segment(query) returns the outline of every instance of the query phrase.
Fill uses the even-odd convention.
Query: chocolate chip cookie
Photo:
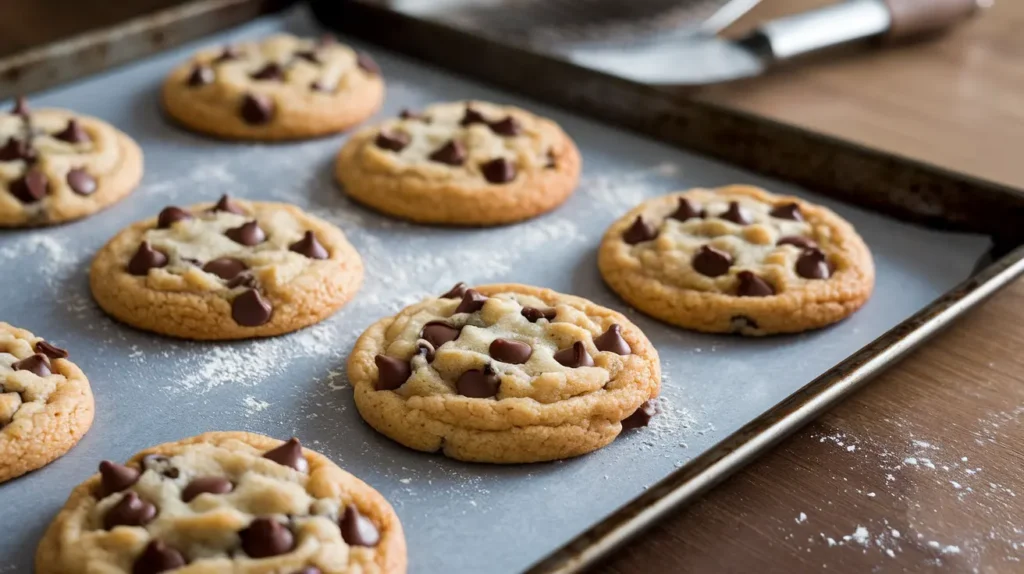
[[[417,222],[477,226],[499,225],[530,218],[553,209],[565,201],[577,186],[582,161],[575,144],[556,123],[518,108],[474,101],[435,104],[420,112],[403,112],[401,116],[356,133],[341,150],[336,161],[336,177],[349,195],[357,201],[385,213]]]
[[[142,154],[137,144],[126,135],[103,121],[62,109],[31,109],[24,98],[19,98],[11,110],[0,113],[0,227],[22,227],[55,224],[85,217],[114,203],[130,193],[138,184],[142,175]]]
[[[365,120],[379,108],[384,98],[384,84],[380,69],[371,57],[326,37],[316,40],[280,34],[262,40],[202,50],[189,61],[174,69],[165,81],[162,92],[164,107],[170,116],[188,128],[223,138],[255,140],[286,140],[316,137],[345,130]]]
[[[332,314],[354,296],[364,278],[361,258],[338,228],[289,204],[239,200],[224,196],[215,204],[198,204],[185,209],[174,206],[165,207],[158,216],[133,224],[118,234],[97,253],[90,271],[91,292],[101,307],[115,318],[142,329],[189,339],[233,339],[277,335],[312,325]]]
[[[357,341],[347,366],[359,413],[376,430],[409,447],[467,461],[509,463],[546,461],[582,455],[609,444],[625,429],[645,425],[654,409],[651,401],[660,390],[660,365],[657,352],[641,330],[620,314],[586,300],[545,289],[517,284],[495,284],[470,289],[461,283],[440,297],[427,299],[371,326]]]
[[[94,400],[88,380],[80,369],[68,359],[68,352],[24,330],[0,321],[0,483],[46,465],[69,451],[90,428],[94,415]]]
[[[286,442],[247,432],[213,432],[143,450],[123,465],[108,461],[100,462],[98,473],[76,487],[40,542],[36,557],[36,574],[73,574],[91,572],[131,572],[135,574],[153,574],[168,571],[251,574],[329,574],[362,573],[398,574],[406,572],[406,548],[402,528],[392,508],[379,493],[320,454],[303,448],[295,438]]]
[[[832,324],[852,314],[868,300],[874,287],[874,264],[868,248],[850,224],[830,210],[793,197],[774,195],[758,188],[736,185],[715,189],[695,189],[647,200],[610,226],[600,246],[598,263],[605,282],[633,307],[664,321],[701,332],[758,335],[799,332]]]

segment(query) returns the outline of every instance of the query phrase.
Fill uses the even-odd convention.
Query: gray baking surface
[[[302,34],[316,32],[303,12],[259,20],[224,34],[31,98],[32,105],[69,107],[105,119],[133,136],[146,152],[144,184],[125,201],[89,219],[60,227],[0,233],[0,318],[64,346],[89,377],[96,396],[96,421],[79,445],[52,465],[0,486],[3,522],[0,544],[0,572],[29,572],[38,540],[72,487],[94,472],[101,458],[122,461],[142,448],[212,430],[247,430],[284,438],[295,435],[380,491],[395,507],[406,529],[411,573],[520,572],[967,277],[988,244],[986,238],[938,232],[906,224],[493,89],[369,48],[385,70],[389,92],[379,119],[436,101],[473,98],[518,104],[556,119],[579,144],[584,158],[583,181],[574,196],[557,211],[522,224],[492,229],[452,229],[409,225],[371,212],[346,200],[332,180],[332,161],[345,136],[285,145],[231,144],[187,133],[168,124],[158,107],[158,88],[164,75],[198,46],[285,30]],[[512,281],[540,285],[581,296],[628,313],[659,348],[664,375],[660,415],[648,429],[630,432],[600,452],[563,462],[506,467],[466,464],[408,450],[373,432],[357,415],[344,374],[344,362],[355,339],[370,323],[430,294],[442,293],[458,280],[476,283]],[[596,248],[606,225],[644,198],[683,188],[747,182],[828,205],[856,225],[875,255],[878,285],[870,302],[849,320],[814,334],[760,339],[702,335],[674,329],[632,311],[603,285],[596,267]],[[300,332],[268,340],[231,343],[192,343],[137,331],[108,319],[91,300],[86,273],[93,253],[119,229],[166,206],[215,199],[221,194],[293,202],[341,226],[365,260],[367,280],[355,300],[326,322]]]

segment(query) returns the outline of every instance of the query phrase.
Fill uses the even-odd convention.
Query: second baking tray
[[[158,111],[158,88],[163,76],[201,44],[256,38],[281,30],[302,34],[319,33],[303,11],[260,19],[237,29],[32,98],[36,106],[66,106],[110,121],[137,139],[147,155],[144,185],[121,204],[86,220],[62,227],[0,233],[0,318],[44,336],[69,349],[93,384],[97,402],[96,422],[79,446],[53,464],[0,487],[6,526],[0,542],[0,572],[30,572],[33,547],[72,487],[93,472],[100,459],[122,460],[144,447],[210,430],[250,430],[280,437],[297,436],[372,485],[393,503],[407,531],[411,573],[494,572],[573,569],[585,564],[674,503],[688,499],[838,397],[1020,270],[1019,253],[988,267],[964,284],[991,245],[989,236],[928,229],[841,202],[808,189],[689,153],[571,113],[478,84],[367,46],[383,66],[389,94],[378,119],[437,101],[474,98],[517,104],[556,119],[579,144],[584,160],[584,176],[578,191],[557,211],[518,225],[489,229],[457,229],[415,226],[375,214],[345,199],[332,180],[332,161],[345,136],[285,145],[233,144],[210,140],[172,128]],[[405,449],[374,432],[358,418],[344,374],[344,362],[355,339],[372,322],[460,280],[470,283],[513,281],[552,287],[627,312],[660,350],[665,375],[659,415],[649,428],[627,433],[606,449],[576,459],[547,464],[500,466],[466,464]],[[804,335],[753,340],[685,332],[633,313],[602,284],[596,268],[596,248],[605,227],[641,200],[679,188],[747,182],[830,206],[856,225],[873,251],[879,273],[875,295],[859,313],[832,328]],[[318,326],[274,339],[225,343],[188,343],[140,332],[109,320],[91,301],[86,273],[91,256],[117,230],[170,204],[185,205],[224,194],[293,202],[341,226],[366,261],[366,285],[346,308]]]

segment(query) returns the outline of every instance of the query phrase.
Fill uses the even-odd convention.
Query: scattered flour
[[[247,417],[263,411],[270,407],[270,403],[256,398],[252,396],[246,396],[242,402],[246,410],[246,415]]]

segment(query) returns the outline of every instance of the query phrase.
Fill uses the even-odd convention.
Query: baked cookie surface
[[[123,465],[102,461],[98,473],[76,487],[40,542],[36,556],[36,574],[117,573],[148,574],[171,571],[177,573],[300,574],[399,574],[406,571],[406,548],[402,528],[392,508],[379,493],[320,454],[303,448],[295,438],[285,442],[260,435],[242,432],[213,432],[143,450]]]
[[[68,359],[68,352],[26,331],[0,321],[0,483],[46,465],[69,451],[89,429],[94,417],[94,400],[88,380],[80,369]]]
[[[187,339],[233,339],[277,335],[312,325],[329,316],[354,296],[364,278],[361,258],[338,228],[289,204],[233,199],[225,195],[217,204],[198,204],[186,209],[167,207],[156,217],[133,224],[116,235],[95,255],[89,275],[93,297],[106,312],[119,320],[142,329]]]
[[[142,154],[137,144],[125,134],[101,120],[62,109],[31,109],[22,97],[10,111],[0,113],[0,227],[22,227],[55,224],[85,217],[114,203],[126,196],[137,186],[142,176]]]
[[[661,389],[659,355],[644,334],[622,315],[581,298],[519,284],[497,284],[468,289],[461,283],[441,297],[427,299],[371,326],[357,341],[347,366],[359,413],[373,428],[408,447],[469,461],[507,463],[547,461],[580,455],[610,444],[624,428],[646,425],[655,407],[651,401]]]
[[[164,82],[162,96],[164,108],[171,117],[190,129],[224,138],[258,140],[285,140],[317,137],[345,130],[365,120],[379,108],[384,98],[384,86],[379,67],[371,58],[327,37],[317,40],[279,34],[257,41],[201,50],[189,61],[174,69]]]
[[[582,161],[575,144],[556,123],[518,108],[474,101],[435,104],[418,113],[407,112],[378,126],[366,128],[353,135],[336,158],[336,176],[348,195],[357,201],[384,213],[417,222],[474,226],[500,225],[530,218],[553,209],[565,201],[577,186]]]
[[[874,264],[869,250],[853,227],[830,210],[793,197],[774,195],[754,187],[736,185],[714,189],[695,189],[647,200],[611,225],[602,241],[597,262],[607,284],[634,308],[664,321],[697,331],[751,335],[798,332],[823,327],[849,316],[867,301],[874,287]]]

